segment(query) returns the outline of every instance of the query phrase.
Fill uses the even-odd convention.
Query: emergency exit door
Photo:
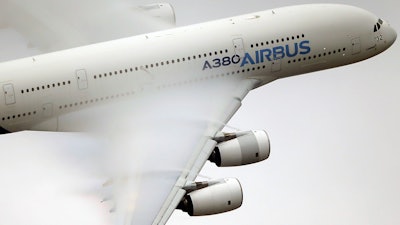
[[[13,84],[4,84],[3,87],[3,91],[5,98],[5,104],[7,105],[11,105],[16,103],[15,94]]]
[[[360,38],[354,38],[351,40],[352,48],[352,54],[354,54],[352,55],[357,54],[361,52],[361,43]]]
[[[81,90],[87,89],[88,87],[88,81],[87,77],[86,70],[82,69],[81,70],[77,70],[76,73],[76,77],[78,85],[78,88]]]
[[[244,57],[245,52],[244,43],[242,38],[235,38],[237,39],[233,39],[233,44],[235,52],[235,55],[237,55],[241,57]]]

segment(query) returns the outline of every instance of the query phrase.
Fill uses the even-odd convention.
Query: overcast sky
[[[245,99],[242,107],[229,122],[230,126],[243,130],[256,129],[266,129],[270,135],[272,151],[269,159],[261,163],[237,168],[218,168],[208,162],[202,171],[201,176],[214,178],[235,177],[241,181],[244,192],[244,202],[242,207],[232,212],[219,215],[193,218],[179,211],[174,213],[168,225],[202,225],[207,224],[230,225],[266,224],[273,225],[385,225],[400,224],[400,144],[398,140],[400,135],[400,83],[399,72],[395,70],[400,51],[398,41],[392,47],[382,54],[363,62],[343,67],[276,81],[251,92]],[[178,26],[196,23],[289,5],[321,2],[323,1],[257,0],[236,1],[228,0],[204,0],[200,1],[178,0],[169,0],[176,12]],[[350,4],[369,10],[390,23],[399,33],[400,29],[400,16],[398,12],[398,2],[394,0],[368,1],[354,0],[342,1],[330,0],[330,2]],[[155,2],[154,1],[135,1],[139,4]]]
[[[245,224],[296,225],[385,225],[400,224],[400,147],[399,139],[400,133],[400,80],[396,66],[400,51],[398,41],[391,48],[382,54],[366,61],[344,67],[276,81],[252,92],[245,99],[242,107],[228,125],[241,129],[266,129],[270,135],[272,152],[268,160],[259,164],[245,167],[221,169],[207,163],[200,175],[214,178],[227,177],[236,177],[241,181],[244,191],[244,203],[240,209],[225,214],[196,218],[192,218],[183,213],[176,211],[169,221],[169,225],[196,224],[217,224],[222,225]],[[189,1],[168,1],[173,4],[176,12],[178,25],[184,25],[289,5],[322,2],[324,1],[292,1],[288,0],[272,1],[249,0],[243,1],[215,0]],[[351,0],[343,1],[330,0],[330,2],[354,5],[368,10],[388,21],[398,32],[400,27],[400,17],[398,13],[398,2],[394,0],[370,1]]]

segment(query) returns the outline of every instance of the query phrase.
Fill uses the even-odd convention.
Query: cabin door
[[[82,69],[81,70],[77,70],[76,73],[76,77],[78,85],[78,88],[81,90],[87,89],[88,87],[88,82],[86,70]]]
[[[245,53],[244,43],[242,38],[237,38],[233,39],[233,44],[235,52],[235,55],[237,55],[241,57],[241,58],[244,57]]]
[[[9,83],[3,85],[3,91],[5,99],[5,104],[7,105],[11,105],[16,103],[14,87],[13,88],[13,84]]]
[[[353,56],[355,54],[357,54],[361,52],[361,43],[360,38],[353,38],[351,41],[352,48],[352,52]]]
[[[47,104],[43,104],[42,107],[42,113],[44,117],[51,117],[53,114],[53,104],[51,103],[45,103]]]
[[[281,58],[277,58],[273,60],[271,64],[271,71],[274,72],[279,72],[281,69],[281,63],[282,59]]]

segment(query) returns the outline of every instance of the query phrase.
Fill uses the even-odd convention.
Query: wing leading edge
[[[259,84],[259,81],[254,79],[242,80],[239,85],[234,88],[228,95],[221,97],[224,99],[225,103],[220,112],[215,114],[215,118],[210,118],[210,122],[207,129],[204,134],[204,135],[200,142],[201,144],[195,150],[191,156],[181,175],[177,180],[173,188],[154,221],[153,220],[153,225],[158,224],[165,224],[179,203],[186,192],[182,189],[189,181],[194,181],[207,160],[208,160],[209,156],[214,149],[217,143],[213,138],[224,126],[234,114],[241,106],[241,102],[248,93],[251,90]]]

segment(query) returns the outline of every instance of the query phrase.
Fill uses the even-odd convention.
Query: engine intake
[[[189,192],[181,201],[177,208],[182,210],[187,213],[191,216],[199,216],[216,214],[225,212],[233,210],[240,207],[242,205],[243,197],[243,193],[242,188],[239,181],[235,178],[227,178],[217,182],[210,182],[210,185],[200,189]]]
[[[215,163],[218,167],[223,167],[238,166],[250,164],[258,162],[264,160],[268,158],[270,154],[270,143],[269,138],[267,132],[262,130],[263,131],[254,131],[242,132],[234,134],[226,134],[222,137],[216,137],[217,140],[222,140],[216,147],[212,153],[209,158],[210,161]]]

